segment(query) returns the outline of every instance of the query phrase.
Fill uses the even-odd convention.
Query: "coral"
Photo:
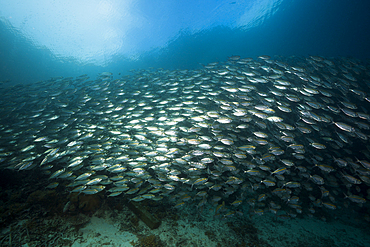
[[[80,198],[79,209],[83,211],[84,212],[94,212],[100,207],[101,203],[101,198],[97,195],[82,195]]]
[[[10,204],[3,206],[0,215],[0,227],[4,227],[8,225],[12,220],[16,218],[25,210],[27,205],[24,203],[10,203]]]
[[[84,194],[72,193],[70,196],[70,201],[73,205],[68,209],[71,211],[77,211],[77,210],[83,213],[90,214],[94,213],[101,205],[102,203],[102,197],[98,194],[88,195]]]
[[[56,192],[53,190],[48,190],[44,191],[40,190],[36,190],[28,196],[27,201],[27,203],[32,204],[39,203],[46,204],[52,200],[56,197]]]
[[[136,242],[135,241],[134,246],[139,247],[163,247],[164,245],[164,244],[157,236],[153,235],[148,235],[150,236],[142,236],[138,238],[138,242]]]
[[[134,217],[130,217],[129,219],[132,225],[136,228],[139,226],[139,218],[136,216],[132,216]]]
[[[65,199],[59,195],[57,193],[55,190],[36,190],[28,196],[27,200],[27,204],[30,205],[40,204],[41,205],[48,211],[52,213],[61,213],[64,205],[65,203]]]

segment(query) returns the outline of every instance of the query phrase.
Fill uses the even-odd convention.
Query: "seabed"
[[[161,222],[157,229],[151,229],[135,214],[129,209],[127,200],[121,197],[113,198],[105,198],[101,194],[90,195],[62,192],[54,190],[36,190],[31,193],[26,189],[37,188],[37,184],[23,189],[17,188],[1,191],[1,193],[11,193],[11,199],[1,207],[1,225],[0,246],[68,246],[77,247],[114,246],[166,246],[171,247],[192,246],[196,247],[215,246],[271,246],[275,247],[292,246],[338,247],[363,246],[370,246],[369,226],[368,222],[362,219],[360,214],[345,208],[335,210],[337,216],[322,219],[315,217],[301,217],[284,219],[284,217],[267,212],[262,215],[253,214],[247,206],[242,208],[243,215],[235,215],[229,218],[216,216],[213,207],[198,208],[190,203],[180,208],[174,208],[168,200],[159,202],[148,200],[136,203]],[[66,209],[67,201],[72,201]],[[80,199],[74,203],[76,196]],[[24,195],[29,192],[28,198]]]

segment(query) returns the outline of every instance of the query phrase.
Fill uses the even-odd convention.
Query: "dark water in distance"
[[[118,73],[127,74],[130,69],[144,69],[150,67],[172,69],[187,69],[200,68],[202,64],[218,61],[223,61],[232,55],[239,55],[243,57],[255,57],[261,55],[303,56],[314,55],[329,57],[347,56],[365,60],[370,58],[370,34],[369,30],[370,18],[368,12],[370,5],[368,1],[329,0],[325,1],[313,1],[309,0],[299,1],[283,0],[276,6],[276,10],[266,10],[266,14],[251,23],[249,28],[237,23],[243,14],[239,6],[247,7],[252,1],[225,1],[205,2],[202,6],[167,1],[161,5],[153,6],[140,1],[132,9],[151,21],[151,25],[143,29],[142,33],[138,30],[129,37],[132,43],[137,41],[138,53],[135,59],[130,58],[119,52],[112,54],[100,66],[92,63],[81,63],[78,59],[62,57],[54,54],[52,50],[44,46],[36,45],[30,37],[26,37],[17,29],[12,27],[8,19],[2,15],[0,25],[0,81],[10,80],[12,84],[23,83],[30,83],[58,76],[76,76],[87,73],[92,77],[103,71],[109,71],[119,78]],[[167,41],[160,45],[161,37],[168,37]],[[171,36],[166,33],[171,31],[177,33]],[[207,14],[213,12],[217,4],[216,14]],[[182,22],[186,22],[188,26],[184,26]],[[92,58],[95,54],[89,54]],[[195,12],[191,13],[193,7]],[[210,21],[206,22],[207,17]],[[262,1],[253,1],[257,3]]]

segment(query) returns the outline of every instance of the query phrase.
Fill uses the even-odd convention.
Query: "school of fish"
[[[93,81],[86,74],[73,79],[60,77],[34,83],[1,88],[0,109],[0,168],[24,171],[36,169],[47,176],[49,190],[63,185],[71,192],[90,194],[103,193],[109,197],[123,196],[133,201],[151,200],[171,202],[175,209],[192,203],[199,209],[210,207],[216,216],[224,218],[243,213],[241,206],[248,205],[251,214],[258,215],[268,212],[290,218],[302,214],[321,217],[337,207],[352,207],[355,211],[368,207],[370,176],[370,148],[369,144],[370,122],[370,66],[357,60],[348,58],[329,59],[317,56],[303,57],[277,57],[261,56],[255,59],[232,56],[225,62],[208,64],[197,70],[171,70],[157,69],[139,70],[115,80],[110,72],[102,73]]]

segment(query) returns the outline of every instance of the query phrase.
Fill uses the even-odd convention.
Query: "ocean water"
[[[328,0],[324,1],[295,0],[215,1],[143,1],[41,1],[0,1],[0,246],[304,246],[370,246],[369,224],[370,220],[370,41],[370,4],[365,1]]]
[[[369,6],[366,1],[358,1],[354,3],[345,0],[309,1],[280,0],[232,1],[179,1],[163,1],[159,4],[145,1],[87,1],[56,3],[41,2],[25,4],[21,1],[8,1],[2,0],[0,13],[1,47],[0,81],[10,80],[14,83],[30,83],[62,75],[75,76],[86,73],[92,76],[104,71],[127,74],[130,69],[145,69],[149,67],[172,69],[187,69],[200,68],[202,64],[226,60],[228,56],[256,57],[261,55],[302,56],[315,55],[329,57],[347,56],[367,60],[370,53],[369,42],[370,38],[369,25],[370,18],[368,14]]]

